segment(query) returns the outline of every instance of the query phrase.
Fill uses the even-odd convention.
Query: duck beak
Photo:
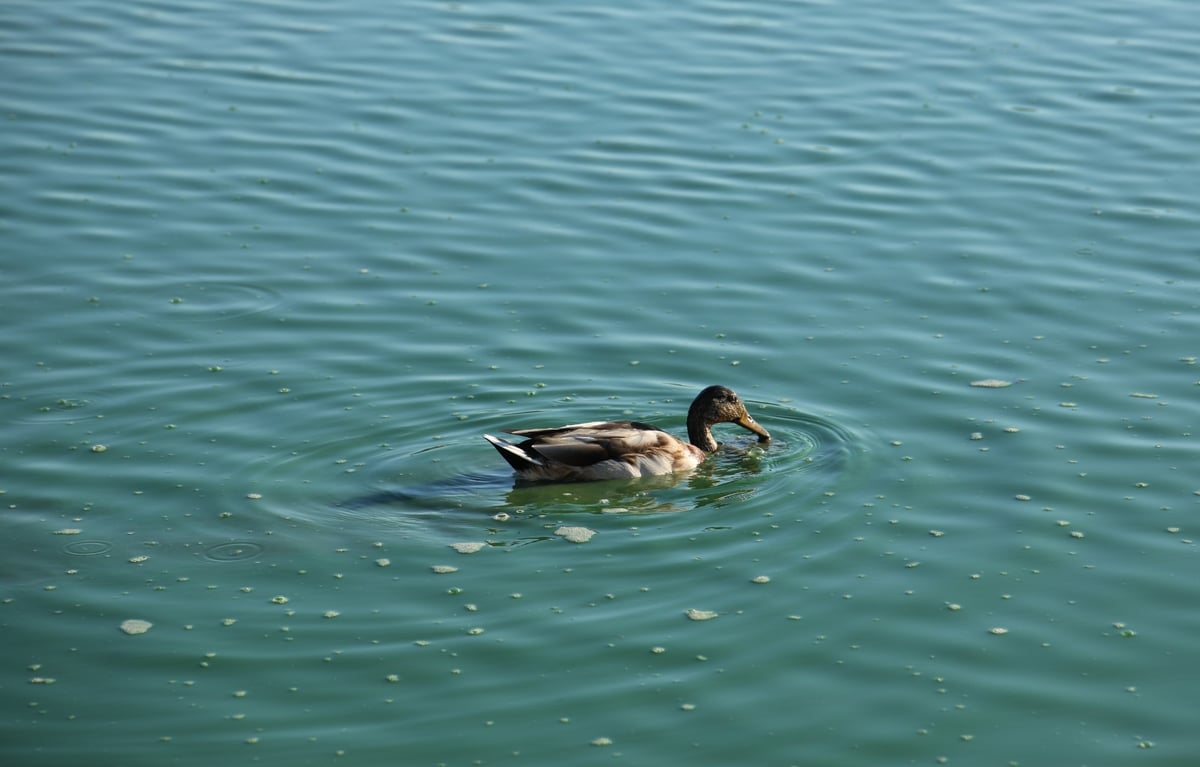
[[[758,442],[763,443],[770,441],[771,437],[767,430],[760,425],[748,412],[743,412],[742,416],[736,421],[738,425],[758,435]]]

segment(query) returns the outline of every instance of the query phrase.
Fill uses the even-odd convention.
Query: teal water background
[[[1196,726],[1200,376],[1200,228],[1197,219],[1200,18],[1190,2],[650,3],[645,4],[189,2],[12,2],[0,6],[0,293],[7,331],[0,338],[0,518],[7,538],[0,566],[0,761],[15,765],[934,764],[1191,765],[1200,747]],[[692,476],[642,482],[519,488],[480,432],[628,416],[681,432],[688,401],[710,382],[735,387],[776,439],[761,456],[736,443]],[[581,545],[555,533],[565,526],[596,531]],[[119,629],[130,618],[153,624],[143,635]]]

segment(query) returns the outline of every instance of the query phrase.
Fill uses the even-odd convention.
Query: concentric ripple
[[[785,498],[792,504],[803,503],[852,476],[858,457],[867,452],[865,439],[839,423],[783,406],[759,405],[755,411],[774,437],[766,446],[735,431],[722,430],[723,449],[693,472],[637,479],[555,484],[520,482],[479,436],[478,424],[439,435],[433,445],[426,443],[410,448],[341,440],[306,444],[303,449],[253,465],[239,482],[254,490],[255,504],[283,518],[313,523],[393,528],[419,538],[442,539],[503,521],[568,513],[653,514],[682,512],[707,507],[737,507]],[[534,421],[545,414],[529,414]]]
[[[88,390],[78,392],[63,392],[27,397],[23,403],[13,408],[12,421],[20,423],[47,423],[74,422],[98,417],[100,412],[97,408],[98,395]]]
[[[111,542],[100,540],[80,540],[69,542],[62,547],[62,551],[67,554],[74,556],[92,556],[104,554],[108,552],[113,548]]]
[[[255,285],[234,282],[197,280],[164,285],[160,293],[162,300],[160,310],[155,312],[169,317],[201,322],[226,320],[267,311],[279,305],[281,298],[274,290]]]
[[[210,546],[204,550],[204,558],[214,562],[228,563],[254,559],[264,551],[264,547],[258,543],[250,541],[229,541]]]

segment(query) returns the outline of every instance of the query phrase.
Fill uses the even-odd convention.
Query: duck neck
[[[707,453],[715,452],[719,446],[712,434],[710,425],[698,414],[689,414],[687,427],[690,442],[697,447]]]

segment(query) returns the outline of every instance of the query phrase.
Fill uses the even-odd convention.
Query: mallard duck
[[[651,425],[635,421],[591,422],[547,428],[505,430],[510,434],[526,438],[516,443],[487,434],[482,435],[513,468],[520,479],[534,481],[577,481],[639,477],[685,471],[694,468],[720,446],[711,431],[715,423],[735,423],[758,435],[758,442],[769,442],[770,434],[753,419],[736,393],[729,388],[713,385],[701,391],[689,408],[687,419],[689,443]]]

